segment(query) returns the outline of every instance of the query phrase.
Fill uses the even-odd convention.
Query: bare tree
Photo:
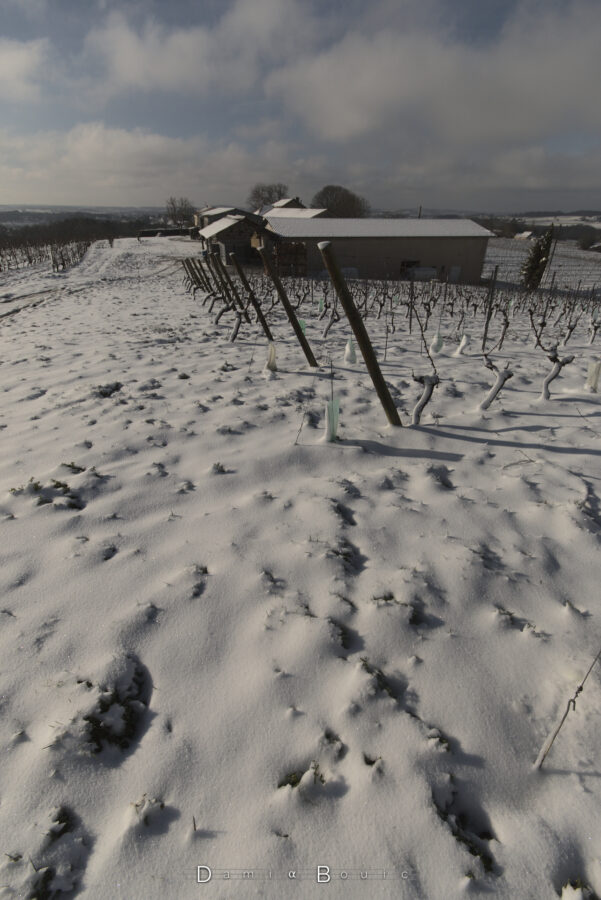
[[[177,198],[171,195],[166,204],[166,217],[176,225],[180,227],[193,224],[193,220],[195,211],[195,207],[188,198],[184,197]]]
[[[256,183],[250,192],[247,201],[248,205],[253,209],[260,209],[288,196],[289,189],[287,185],[283,183]]]
[[[177,201],[176,197],[172,196],[167,200],[166,207],[166,216],[169,221],[176,222],[177,214]]]

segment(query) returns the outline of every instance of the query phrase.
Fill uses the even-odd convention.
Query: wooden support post
[[[333,285],[336,291],[352,329],[377,393],[390,424],[396,426],[403,426],[382,374],[366,329],[335,258],[330,242],[325,241],[317,244],[321,253]]]
[[[212,293],[213,291],[207,276],[201,263],[200,259],[196,258],[192,258],[191,261],[192,266],[196,273],[204,291],[208,293]]]
[[[187,277],[189,283],[189,287],[193,287],[194,294],[198,287],[198,280],[190,264],[189,259],[183,259],[182,264]]]
[[[227,302],[227,298],[224,293],[222,285],[213,267],[209,252],[205,250],[204,261],[208,274],[207,278],[213,282],[215,288],[211,291]]]
[[[211,264],[214,273],[221,287],[222,293],[230,309],[237,312],[236,304],[233,296],[229,289],[228,285],[223,274],[219,258],[219,251],[215,249],[207,255],[207,262]]]
[[[194,265],[192,258],[183,260],[183,264],[189,279],[193,286],[194,294],[200,288],[204,291],[206,288],[203,280],[199,274],[198,271]]]
[[[302,348],[308,362],[311,367],[318,367],[318,364],[298,321],[294,310],[287,296],[284,288],[279,277],[275,272],[272,263],[264,246],[260,246],[258,250],[264,265],[265,269],[269,275],[275,287],[279,298],[286,312],[298,340]]]
[[[482,342],[482,352],[485,352],[487,338],[489,326],[492,314],[493,302],[494,293],[495,289],[499,266],[496,264],[491,282],[488,299],[487,300],[487,308],[484,332]]]
[[[215,319],[215,324],[217,324],[221,316],[226,310],[235,313],[237,320],[230,337],[230,341],[234,342],[238,334],[244,309],[240,310],[234,298],[228,287],[219,258],[217,249],[207,257],[207,263],[212,263],[212,270],[222,287],[223,295],[225,299],[225,305]],[[249,316],[248,320],[250,324]]]
[[[245,318],[248,324],[251,324],[251,319],[237,290],[229,274],[218,253],[214,253],[214,262],[228,287],[230,295],[234,297],[234,305],[238,307],[241,313]]]
[[[250,301],[256,313],[257,318],[261,325],[267,338],[271,343],[274,339],[259,302],[254,293],[243,270],[235,256],[234,252],[230,252],[229,257],[236,270],[239,277],[248,295]]]

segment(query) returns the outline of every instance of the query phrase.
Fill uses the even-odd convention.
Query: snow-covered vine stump
[[[571,355],[562,359],[559,358],[557,350],[557,346],[554,346],[548,356],[549,360],[554,364],[552,369],[543,381],[543,388],[540,400],[546,400],[550,399],[549,384],[556,378],[557,378],[563,368],[564,367],[574,361],[575,356]]]
[[[497,396],[505,384],[515,374],[507,367],[500,371],[485,355],[485,363],[487,367],[496,373],[496,379],[494,384],[486,397],[478,407],[482,411],[488,409],[493,401]]]
[[[355,348],[353,342],[352,337],[350,337],[346,345],[344,355],[344,361],[351,364],[355,364],[357,360]]]
[[[593,361],[589,363],[587,375],[586,388],[589,392],[596,393],[598,392],[598,385],[601,372],[601,361]]]
[[[470,338],[468,334],[463,334],[459,345],[455,351],[454,350],[453,356],[456,357],[463,355],[464,351],[468,348],[470,342]]]
[[[429,348],[431,354],[436,354],[440,353],[443,347],[444,343],[443,338],[438,331],[434,336]]]
[[[437,374],[432,375],[418,376],[413,375],[413,380],[423,385],[424,389],[421,397],[414,409],[412,415],[412,424],[416,425],[420,424],[420,420],[423,410],[432,397],[433,389],[441,382]]]

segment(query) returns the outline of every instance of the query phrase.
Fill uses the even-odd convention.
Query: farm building
[[[252,238],[256,247],[261,237],[266,240],[275,257],[281,274],[318,275],[324,271],[324,264],[317,245],[320,241],[331,241],[340,266],[359,277],[391,279],[408,278],[435,278],[464,283],[479,284],[488,241],[492,233],[468,219],[395,219],[373,218],[343,219],[293,217],[271,218],[264,232]]]
[[[203,228],[226,215],[227,214],[240,212],[233,207],[203,207],[194,217],[194,223],[196,227]]]
[[[229,253],[234,251],[241,264],[260,263],[257,251],[251,244],[251,240],[254,234],[263,230],[263,221],[260,217],[250,214],[234,214],[232,215],[225,215],[215,220],[199,231],[199,237],[202,241],[204,249],[218,248],[222,262],[227,266],[229,263]]]

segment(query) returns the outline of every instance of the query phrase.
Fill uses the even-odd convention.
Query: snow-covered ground
[[[552,283],[561,290],[601,290],[601,254],[594,251],[581,250],[575,242],[558,241],[553,252],[551,263],[544,276],[543,286],[549,287]],[[483,271],[484,277],[490,277],[498,264],[498,281],[519,284],[521,268],[532,246],[531,242],[505,238],[494,238],[489,240]]]
[[[587,225],[592,227],[601,228],[601,224],[600,217],[596,214],[586,215],[570,214],[561,214],[559,215],[537,216],[519,216],[526,224],[531,225],[547,226],[552,224],[556,227],[576,225]]]
[[[601,664],[596,664],[541,770],[532,764],[601,646],[601,408],[598,395],[584,390],[592,349],[582,321],[565,351],[577,356],[552,384],[550,401],[538,399],[551,362],[534,346],[527,319],[513,319],[497,365],[509,364],[515,374],[487,412],[477,410],[494,380],[477,351],[482,322],[461,357],[447,321],[436,362],[441,381],[419,427],[390,427],[362,362],[343,362],[349,328],[339,321],[324,342],[315,301],[301,310],[320,369],[310,369],[284,316],[272,313],[278,371],[263,372],[268,347],[256,326],[244,325],[235,344],[228,342],[230,325],[185,291],[179,259],[197,248],[182,239],[94,245],[77,268],[63,275],[29,271],[2,275],[0,313],[21,310],[1,319],[0,603],[0,896],[129,900],[346,897],[442,900],[466,896],[534,900],[575,897],[601,893]],[[384,319],[366,322],[405,426],[422,389],[410,377],[430,371],[416,332],[399,320],[384,355]],[[332,393],[340,398],[339,441],[324,442],[325,406]]]

